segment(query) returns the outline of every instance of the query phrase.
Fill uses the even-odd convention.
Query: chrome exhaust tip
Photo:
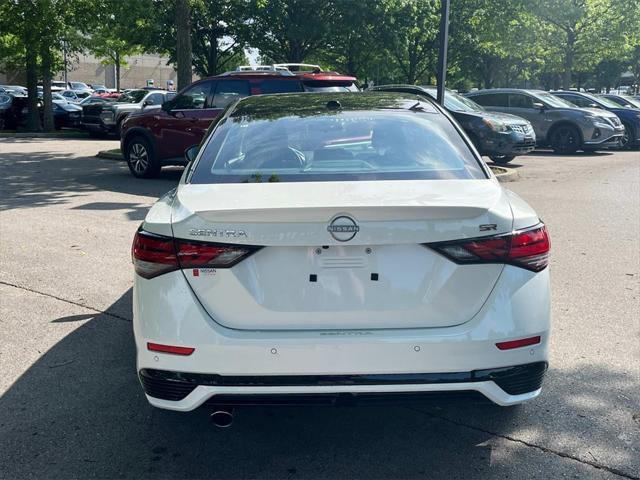
[[[210,415],[210,419],[212,423],[216,426],[220,428],[226,428],[231,426],[233,422],[233,413],[232,409],[221,409],[215,411]]]

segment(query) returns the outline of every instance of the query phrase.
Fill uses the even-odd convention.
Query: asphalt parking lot
[[[133,233],[155,199],[176,184],[181,170],[165,171],[159,180],[136,181],[122,163],[92,157],[100,150],[118,147],[114,141],[23,139],[0,139],[1,190],[0,198],[0,478],[608,478],[640,478],[640,152],[603,153],[560,157],[542,151],[513,161],[521,180],[505,185],[523,196],[547,222],[552,238],[553,330],[550,370],[541,397],[525,405],[507,409],[486,405],[454,402],[351,408],[245,408],[238,411],[232,429],[217,429],[209,423],[205,409],[185,415],[150,408],[137,381],[131,322],[132,273],[129,250]]]

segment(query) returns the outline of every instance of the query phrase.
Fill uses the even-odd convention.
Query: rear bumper
[[[479,312],[467,322],[457,326],[437,328],[350,330],[234,330],[218,324],[204,311],[181,272],[172,272],[147,281],[137,276],[134,283],[133,309],[138,371],[147,383],[147,398],[152,405],[162,408],[185,411],[194,409],[218,395],[296,395],[389,393],[477,391],[499,405],[510,405],[531,399],[539,394],[539,383],[526,383],[525,390],[502,389],[494,376],[498,369],[513,372],[522,365],[546,363],[548,359],[549,315],[549,269],[537,273],[506,265],[492,292]],[[159,378],[186,395],[172,400],[151,395],[153,383]],[[147,342],[196,348],[190,356],[184,356],[148,351]],[[523,338],[540,335],[541,343],[510,350],[498,350],[496,342]],[[302,379],[292,383],[294,377]]]
[[[547,362],[537,362],[523,365],[465,372],[367,375],[279,376],[224,376],[212,374],[199,374],[148,369],[144,369],[139,372],[140,381],[150,403],[158,407],[176,410],[192,410],[215,396],[234,398],[236,403],[269,404],[277,397],[287,396],[289,402],[296,402],[295,397],[348,394],[356,398],[370,394],[398,394],[432,392],[463,392],[474,391],[482,394],[497,404],[507,406],[533,398],[540,393],[542,381],[547,368]]]

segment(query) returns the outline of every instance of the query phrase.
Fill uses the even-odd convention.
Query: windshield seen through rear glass
[[[216,128],[211,139],[205,146],[191,179],[191,183],[220,183],[381,180],[424,179],[477,179],[486,177],[479,163],[455,129],[441,114],[393,110],[356,111],[332,111],[306,116],[289,115],[272,118],[231,116]]]

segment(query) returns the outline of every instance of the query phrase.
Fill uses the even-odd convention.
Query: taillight
[[[188,241],[176,239],[177,254],[179,263],[182,268],[229,268],[256,251],[260,247],[247,247],[239,245],[220,244]]]
[[[154,234],[140,230],[138,230],[134,238],[132,249],[132,257],[136,273],[145,278],[149,279],[168,272],[179,269],[173,238]]]
[[[192,268],[230,268],[262,247],[199,242],[179,239],[150,233],[139,229],[135,236],[132,248],[132,255],[135,271],[141,276],[148,279],[174,270]]]
[[[512,264],[536,272],[540,271],[548,266],[550,241],[545,224],[539,224],[533,227],[507,234],[464,240],[427,244],[425,245],[437,251],[453,261],[460,264],[499,263]]]

